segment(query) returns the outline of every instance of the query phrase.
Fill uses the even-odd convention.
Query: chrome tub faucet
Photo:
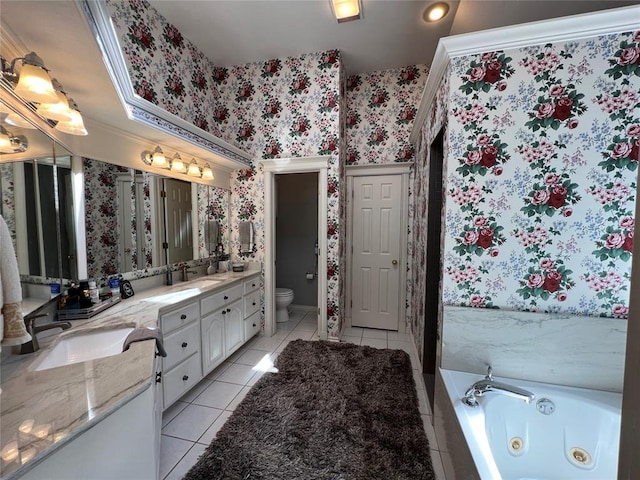
[[[492,367],[488,365],[487,374],[485,378],[474,383],[466,392],[461,401],[468,406],[474,407],[478,406],[478,402],[477,397],[481,397],[490,392],[509,396],[520,399],[528,403],[532,401],[535,397],[533,393],[527,390],[500,382],[494,380],[492,374]]]

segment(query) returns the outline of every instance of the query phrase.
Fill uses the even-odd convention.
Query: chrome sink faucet
[[[50,315],[47,313],[40,313],[42,314],[29,315],[25,316],[24,321],[27,332],[32,336],[32,340],[21,345],[20,354],[32,353],[38,351],[40,347],[37,338],[37,333],[55,328],[60,328],[64,330],[71,328],[71,324],[68,322],[58,322],[46,324],[38,326],[35,325],[35,319]]]
[[[487,374],[485,378],[474,383],[466,392],[464,396],[461,400],[465,404],[472,407],[478,406],[478,402],[477,397],[483,397],[487,392],[492,392],[517,398],[522,400],[528,403],[534,399],[535,395],[531,392],[527,390],[500,382],[494,380],[492,374],[492,367],[488,365]]]
[[[195,274],[198,272],[194,270],[188,270],[188,268],[186,265],[181,268],[182,276],[182,281],[187,281],[189,280],[188,275],[190,273]]]

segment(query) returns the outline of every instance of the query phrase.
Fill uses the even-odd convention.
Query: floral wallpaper
[[[15,214],[15,198],[14,175],[14,162],[6,162],[4,163],[0,163],[0,212],[2,215],[8,228],[14,244],[14,251],[16,248],[16,237]]]
[[[386,164],[396,162],[414,161],[414,151],[409,139],[414,120],[429,70],[425,64],[349,76],[346,82],[346,165]],[[408,260],[406,265],[407,287],[406,324],[411,322],[411,311],[410,304],[414,262]],[[410,204],[408,223],[408,252],[413,250],[413,208]],[[415,169],[410,176],[410,185],[414,184]]]
[[[229,202],[230,194],[229,190],[205,185],[201,184],[197,184],[198,210],[198,220],[199,244],[200,258],[208,258],[211,254],[205,243],[205,222],[209,220],[214,220],[218,222],[221,241],[225,248],[225,253],[228,247],[230,231],[229,217],[230,207]]]
[[[349,76],[346,83],[347,102],[346,125],[346,139],[347,143],[346,160],[347,165],[379,164],[412,161],[414,156],[413,147],[409,141],[409,137],[428,73],[428,67],[424,65],[413,65],[402,68]]]
[[[444,292],[444,304],[626,318],[633,242],[634,209],[640,136],[640,31],[565,43],[532,46],[506,51],[487,52],[453,59],[450,78],[449,143],[447,187]]]
[[[327,314],[329,337],[338,337],[341,326],[340,313],[344,307],[344,296],[340,273],[344,268],[343,230],[344,226],[344,202],[340,201],[344,174],[340,149],[340,106],[344,96],[340,83],[343,77],[340,53],[335,50],[229,67],[214,66],[198,49],[143,0],[119,1],[111,0],[107,3],[126,59],[134,88],[141,97],[248,152],[254,159],[330,155],[328,198],[328,213],[329,249],[327,253],[329,277]],[[264,203],[263,172],[255,161],[253,167],[235,171],[231,199],[231,254],[239,255],[238,226],[240,220],[251,220],[256,230],[256,248],[250,259],[260,261],[264,255]]]
[[[344,270],[343,235],[344,211],[340,200],[344,174],[340,157],[340,100],[341,57],[338,51],[328,51],[220,69],[227,82],[225,105],[229,105],[229,117],[222,122],[225,129],[237,132],[234,141],[254,158],[300,157],[330,155],[328,175],[328,249],[327,253],[328,289],[327,315],[328,319],[328,335],[337,339],[341,326],[340,312],[344,309],[344,294],[340,272]],[[264,175],[261,167],[254,164],[252,168],[235,171],[231,197],[231,254],[239,254],[239,222],[249,220],[253,222],[257,237],[254,253],[244,258],[262,260],[264,256]]]

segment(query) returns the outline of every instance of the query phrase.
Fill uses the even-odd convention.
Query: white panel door
[[[180,180],[170,179],[165,179],[167,235],[169,263],[174,263],[193,259],[192,203],[191,184]]]
[[[399,320],[399,290],[401,269],[399,264],[400,254],[401,235],[407,232],[401,232],[401,209],[402,184],[400,175],[354,177],[353,185],[352,232],[353,246],[351,275],[352,307],[352,326],[394,330],[398,330]]]

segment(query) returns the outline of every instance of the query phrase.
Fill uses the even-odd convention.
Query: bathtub
[[[481,480],[586,480],[590,479],[611,480],[616,478],[617,472],[622,394],[495,377],[496,380],[523,388],[535,393],[535,399],[528,404],[519,399],[491,392],[480,398],[478,407],[470,407],[460,402],[466,390],[483,375],[441,369],[440,373],[453,408]]]

